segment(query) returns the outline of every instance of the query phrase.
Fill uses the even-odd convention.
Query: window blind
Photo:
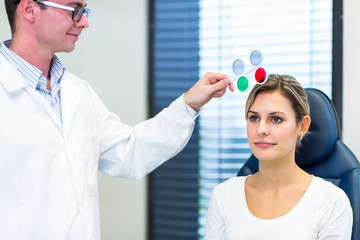
[[[305,87],[314,87],[320,89],[331,97],[332,93],[332,0],[272,0],[254,0],[250,1],[242,0],[237,1],[229,0],[199,0],[200,9],[199,46],[200,51],[199,76],[210,70],[230,74],[234,74],[232,67],[233,61],[239,58],[245,62],[245,71],[251,68],[250,55],[253,50],[260,50],[264,59],[263,66],[267,73],[291,74]],[[220,183],[235,176],[244,163],[251,154],[247,140],[245,114],[245,104],[248,93],[237,92],[233,93],[229,92],[221,99],[214,99],[201,110],[199,124],[199,142],[200,148],[199,159],[199,239],[203,236],[206,215],[210,196],[213,188]],[[248,75],[249,81],[254,85],[254,73]]]
[[[150,90],[151,116],[154,116],[198,81],[199,70],[198,65],[199,60],[198,15],[199,10],[197,0],[181,0],[177,1],[167,0],[155,0],[150,3],[152,9],[150,47]],[[196,124],[192,137],[183,151],[153,172],[149,178],[149,223],[148,230],[150,239],[162,240],[177,239],[196,239],[198,226],[198,124]]]

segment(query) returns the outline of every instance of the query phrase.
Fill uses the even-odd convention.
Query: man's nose
[[[87,17],[85,13],[84,12],[80,20],[81,21],[76,22],[77,26],[79,27],[83,27],[85,29],[89,27],[89,22]]]

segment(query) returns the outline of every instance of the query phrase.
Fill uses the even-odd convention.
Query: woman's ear
[[[309,128],[311,123],[311,119],[309,115],[306,115],[303,119],[301,123],[300,124],[300,135],[303,136],[305,135]]]

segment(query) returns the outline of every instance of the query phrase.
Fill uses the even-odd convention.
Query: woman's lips
[[[274,146],[275,144],[267,142],[256,142],[255,145],[260,148],[268,148]]]

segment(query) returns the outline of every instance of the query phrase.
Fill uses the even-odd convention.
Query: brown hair
[[[290,101],[295,112],[297,124],[300,124],[303,119],[306,115],[310,115],[310,107],[309,107],[307,95],[304,89],[298,81],[293,77],[289,75],[270,74],[267,80],[264,84],[259,84],[254,87],[250,93],[247,99],[245,110],[245,117],[247,118],[248,113],[256,98],[258,94],[264,92],[279,91],[279,93]]]
[[[5,4],[7,15],[11,30],[12,34],[15,32],[15,13],[18,6],[21,0],[5,0]]]
[[[5,6],[8,19],[11,30],[11,32],[13,35],[16,29],[15,25],[15,21],[16,11],[18,6],[21,1],[22,0],[5,0]],[[41,9],[45,9],[47,7],[44,5],[40,4],[41,8]],[[33,0],[35,1],[37,0]]]

